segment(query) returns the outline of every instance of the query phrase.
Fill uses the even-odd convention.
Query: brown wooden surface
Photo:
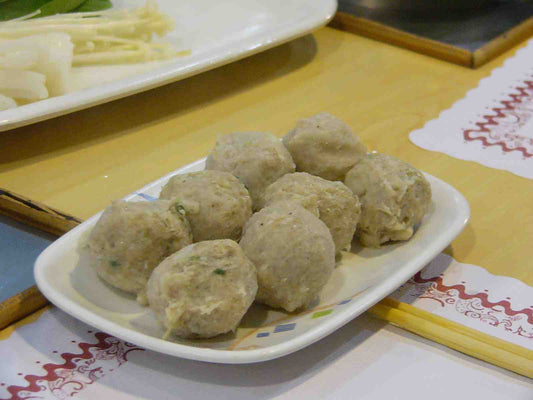
[[[214,145],[217,134],[235,131],[264,130],[283,136],[293,127],[297,119],[325,111],[333,113],[350,125],[370,149],[391,154],[447,182],[463,193],[470,204],[472,212],[470,223],[445,251],[460,262],[478,265],[495,274],[511,276],[533,286],[531,247],[533,240],[533,213],[529,212],[533,195],[533,182],[504,171],[419,148],[409,141],[408,134],[450,107],[515,52],[516,48],[477,69],[469,69],[387,44],[331,28],[323,28],[313,34],[249,58],[179,82],[93,108],[0,134],[0,186],[84,220],[109,205],[113,201],[174,170],[206,155]]]

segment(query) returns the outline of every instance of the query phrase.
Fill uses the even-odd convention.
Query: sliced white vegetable
[[[0,69],[19,69],[30,70],[35,67],[38,59],[38,55],[33,44],[23,39],[18,39],[14,40],[0,41]]]
[[[46,85],[50,96],[55,96],[64,94],[69,91],[70,83],[70,72],[72,64],[73,52],[73,45],[68,34],[62,33],[48,33],[50,34],[27,37],[28,40],[32,40],[39,49],[38,51],[39,57],[37,64],[34,71],[42,73],[46,76]]]
[[[173,20],[158,10],[154,1],[148,0],[144,7],[133,9],[113,9],[99,12],[62,14],[36,19],[28,19],[24,18],[0,23],[0,102],[0,110],[18,105],[14,99],[19,100],[21,104],[67,93],[71,87],[72,66],[103,65],[133,63],[164,60],[180,55],[187,55],[187,52],[178,53],[168,44],[151,42],[154,35],[162,36],[174,28]]]
[[[177,55],[169,44],[151,42],[153,34],[162,36],[174,28],[174,20],[159,11],[154,1],[148,1],[144,7],[133,9],[114,9],[97,12],[60,14],[42,18],[4,22],[0,24],[0,39],[11,39],[30,36],[35,37],[61,32],[69,35],[74,46],[74,61],[76,65],[105,64],[138,62],[167,59]],[[81,54],[85,56],[76,57]]]
[[[13,98],[0,94],[0,111],[1,111],[17,107],[18,106],[16,102]]]
[[[6,69],[29,70],[41,73],[46,76],[46,85],[50,95],[53,96],[64,94],[68,92],[70,71],[72,63],[73,51],[73,45],[68,34],[62,33],[50,33],[46,34],[29,36],[10,40],[0,41],[0,69]]]
[[[8,70],[0,70],[0,94],[17,99],[21,99],[33,101],[48,98],[48,91],[45,85],[46,78],[44,74],[30,71]]]

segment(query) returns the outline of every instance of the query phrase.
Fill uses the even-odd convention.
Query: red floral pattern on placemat
[[[10,386],[6,389],[11,395],[10,399],[33,399],[54,397],[58,399],[65,399],[70,398],[105,375],[126,362],[128,353],[135,350],[143,350],[135,345],[125,342],[102,332],[94,333],[97,343],[79,343],[78,347],[83,351],[77,354],[69,353],[62,353],[61,357],[65,360],[63,364],[48,364],[42,365],[47,374],[41,376],[33,375],[27,375],[23,378],[28,382],[28,386]]]
[[[509,100],[504,100],[500,101],[501,106],[491,108],[492,113],[483,115],[483,121],[474,123],[478,128],[464,130],[463,134],[466,141],[479,141],[485,146],[499,146],[505,152],[517,151],[522,153],[525,158],[533,157],[533,138],[521,135],[517,133],[533,116],[533,80],[526,80],[523,84],[514,88],[513,92],[508,95]]]
[[[488,294],[484,292],[468,294],[465,285],[461,284],[455,284],[450,286],[444,285],[442,276],[427,278],[423,278],[420,271],[402,287],[409,287],[411,298],[432,300],[438,303],[443,307],[451,307],[458,313],[470,318],[475,319],[488,324],[493,327],[502,328],[509,333],[518,335],[529,339],[533,339],[533,329],[529,329],[529,326],[533,327],[533,309],[529,308],[525,308],[520,310],[514,310],[508,300],[502,300],[495,302],[491,302],[488,298]]]
[[[467,92],[465,96],[454,103],[452,107],[441,111],[438,117],[426,122],[423,127],[410,132],[409,137],[411,142],[421,148],[446,154],[457,159],[478,163],[484,166],[510,172],[524,178],[533,179],[533,38],[512,57],[508,58],[502,67],[493,69],[490,76],[481,79],[477,87]]]

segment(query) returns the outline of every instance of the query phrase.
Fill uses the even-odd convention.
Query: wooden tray
[[[354,0],[340,0],[339,9],[329,26],[388,43],[437,58],[472,68],[477,68],[522,41],[533,35],[533,3],[519,1],[509,2],[503,5],[474,10],[444,14],[439,20],[438,14],[433,14],[424,21],[424,15],[417,13],[365,9]],[[459,38],[464,38],[463,42],[459,43]],[[433,25],[432,20],[438,21]]]

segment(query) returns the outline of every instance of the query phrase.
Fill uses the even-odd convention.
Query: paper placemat
[[[442,112],[438,118],[428,122],[423,128],[411,132],[410,139],[414,144],[425,149],[444,153],[456,158],[473,161],[489,167],[505,170],[526,178],[533,179],[533,38],[524,49],[519,50],[515,56],[507,60],[502,67],[494,70],[490,76],[480,81],[478,87],[468,92],[465,98],[458,101],[449,109]]]
[[[390,296],[399,301],[407,303],[445,318],[526,348],[533,350],[533,288],[514,278],[503,276],[496,276],[491,274],[485,269],[475,265],[460,263],[446,254],[440,254],[433,261]]]
[[[394,381],[406,378],[402,371],[409,370],[410,379],[434,368],[424,386],[443,376],[460,380],[473,379],[464,390],[473,390],[476,380],[489,381],[487,373],[492,375],[492,383],[482,389],[485,399],[498,399],[504,389],[508,398],[525,398],[533,387],[527,379],[462,355],[420,338],[414,341],[404,339],[413,336],[365,316],[358,318],[325,339],[292,355],[264,363],[249,365],[216,365],[184,360],[148,351],[98,331],[74,319],[56,308],[49,308],[40,314],[29,317],[36,320],[16,328],[10,327],[0,333],[0,399],[23,399],[110,398],[117,399],[148,398],[222,398],[245,399],[258,394],[257,398],[291,398],[295,395],[304,395],[308,398],[347,398],[348,393],[367,393],[370,398],[381,398],[389,392],[390,398],[397,398]],[[481,267],[459,263],[449,256],[442,254],[395,292],[392,297],[529,349],[533,349],[533,288],[513,278],[492,275]],[[346,371],[337,371],[332,375],[331,364],[344,363],[345,359],[352,360]],[[378,381],[387,376],[384,388],[372,389],[369,383]],[[448,399],[448,391],[431,397]],[[329,376],[329,383],[316,376]],[[288,380],[278,371],[286,371]],[[287,334],[281,330],[276,335]]]

